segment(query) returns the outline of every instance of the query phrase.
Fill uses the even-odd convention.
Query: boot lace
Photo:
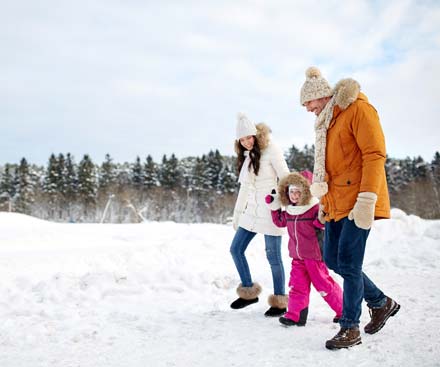
[[[342,339],[347,338],[348,333],[349,329],[347,328],[341,328],[337,334],[336,333],[335,339]]]

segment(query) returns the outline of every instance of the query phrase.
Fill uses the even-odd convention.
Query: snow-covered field
[[[238,311],[229,309],[229,303],[236,298],[235,288],[239,280],[229,253],[229,246],[234,233],[230,226],[207,224],[146,223],[125,225],[95,224],[64,224],[52,223],[13,213],[0,213],[0,367],[22,367],[55,366],[66,367],[231,366],[339,366],[440,366],[440,221],[428,221],[393,210],[393,219],[376,222],[369,239],[364,270],[385,292],[401,304],[401,309],[378,334],[368,335],[362,332],[363,344],[349,350],[327,351],[323,344],[338,331],[338,326],[330,322],[334,314],[314,290],[312,294],[308,324],[303,328],[283,328],[276,319],[265,318],[263,314],[267,307],[266,299],[272,289],[269,266],[265,258],[263,236],[257,236],[248,250],[249,260],[254,279],[263,285],[264,290],[259,303]],[[283,252],[287,277],[290,267],[285,236]],[[369,321],[368,312],[364,304],[361,327]]]

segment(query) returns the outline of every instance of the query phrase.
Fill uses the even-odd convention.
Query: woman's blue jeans
[[[373,308],[382,307],[386,301],[386,297],[383,293],[367,276],[362,270],[363,261],[365,252],[366,242],[369,234],[369,230],[365,230],[357,227],[354,222],[346,217],[336,222],[334,221],[326,222],[325,227],[325,236],[323,256],[327,266],[342,277],[344,281],[343,286],[343,313],[340,323],[341,327],[348,328],[359,326],[361,312],[362,300],[366,300],[368,307]]]
[[[230,250],[235,264],[241,280],[242,286],[247,287],[251,287],[253,284],[251,275],[246,257],[245,252],[250,242],[256,234],[241,227],[239,227],[232,242]],[[281,248],[282,236],[277,236],[265,235],[266,256],[270,265],[272,273],[274,292],[275,295],[285,295],[285,276],[281,253]]]

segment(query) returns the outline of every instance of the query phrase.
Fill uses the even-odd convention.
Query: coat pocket
[[[335,206],[338,211],[344,211],[352,209],[356,201],[359,192],[362,174],[362,167],[357,167],[359,168],[352,169],[339,175],[332,177],[331,182],[331,190],[335,199]]]

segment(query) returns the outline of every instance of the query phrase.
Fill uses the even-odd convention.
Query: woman
[[[252,239],[258,232],[265,235],[266,255],[271,268],[274,288],[274,294],[270,295],[268,301],[270,308],[266,311],[265,316],[279,316],[286,312],[287,300],[285,293],[285,275],[281,255],[281,241],[284,230],[275,226],[272,221],[271,213],[265,202],[265,195],[277,186],[277,178],[282,179],[289,171],[281,150],[269,140],[270,130],[268,126],[262,123],[255,125],[243,114],[239,114],[238,117],[235,150],[238,155],[237,162],[239,177],[240,188],[234,211],[233,224],[236,233],[232,242],[230,250],[242,283],[237,288],[238,299],[231,304],[231,308],[239,309],[258,302],[258,297],[261,292],[261,286],[252,280],[247,260],[244,252]]]

